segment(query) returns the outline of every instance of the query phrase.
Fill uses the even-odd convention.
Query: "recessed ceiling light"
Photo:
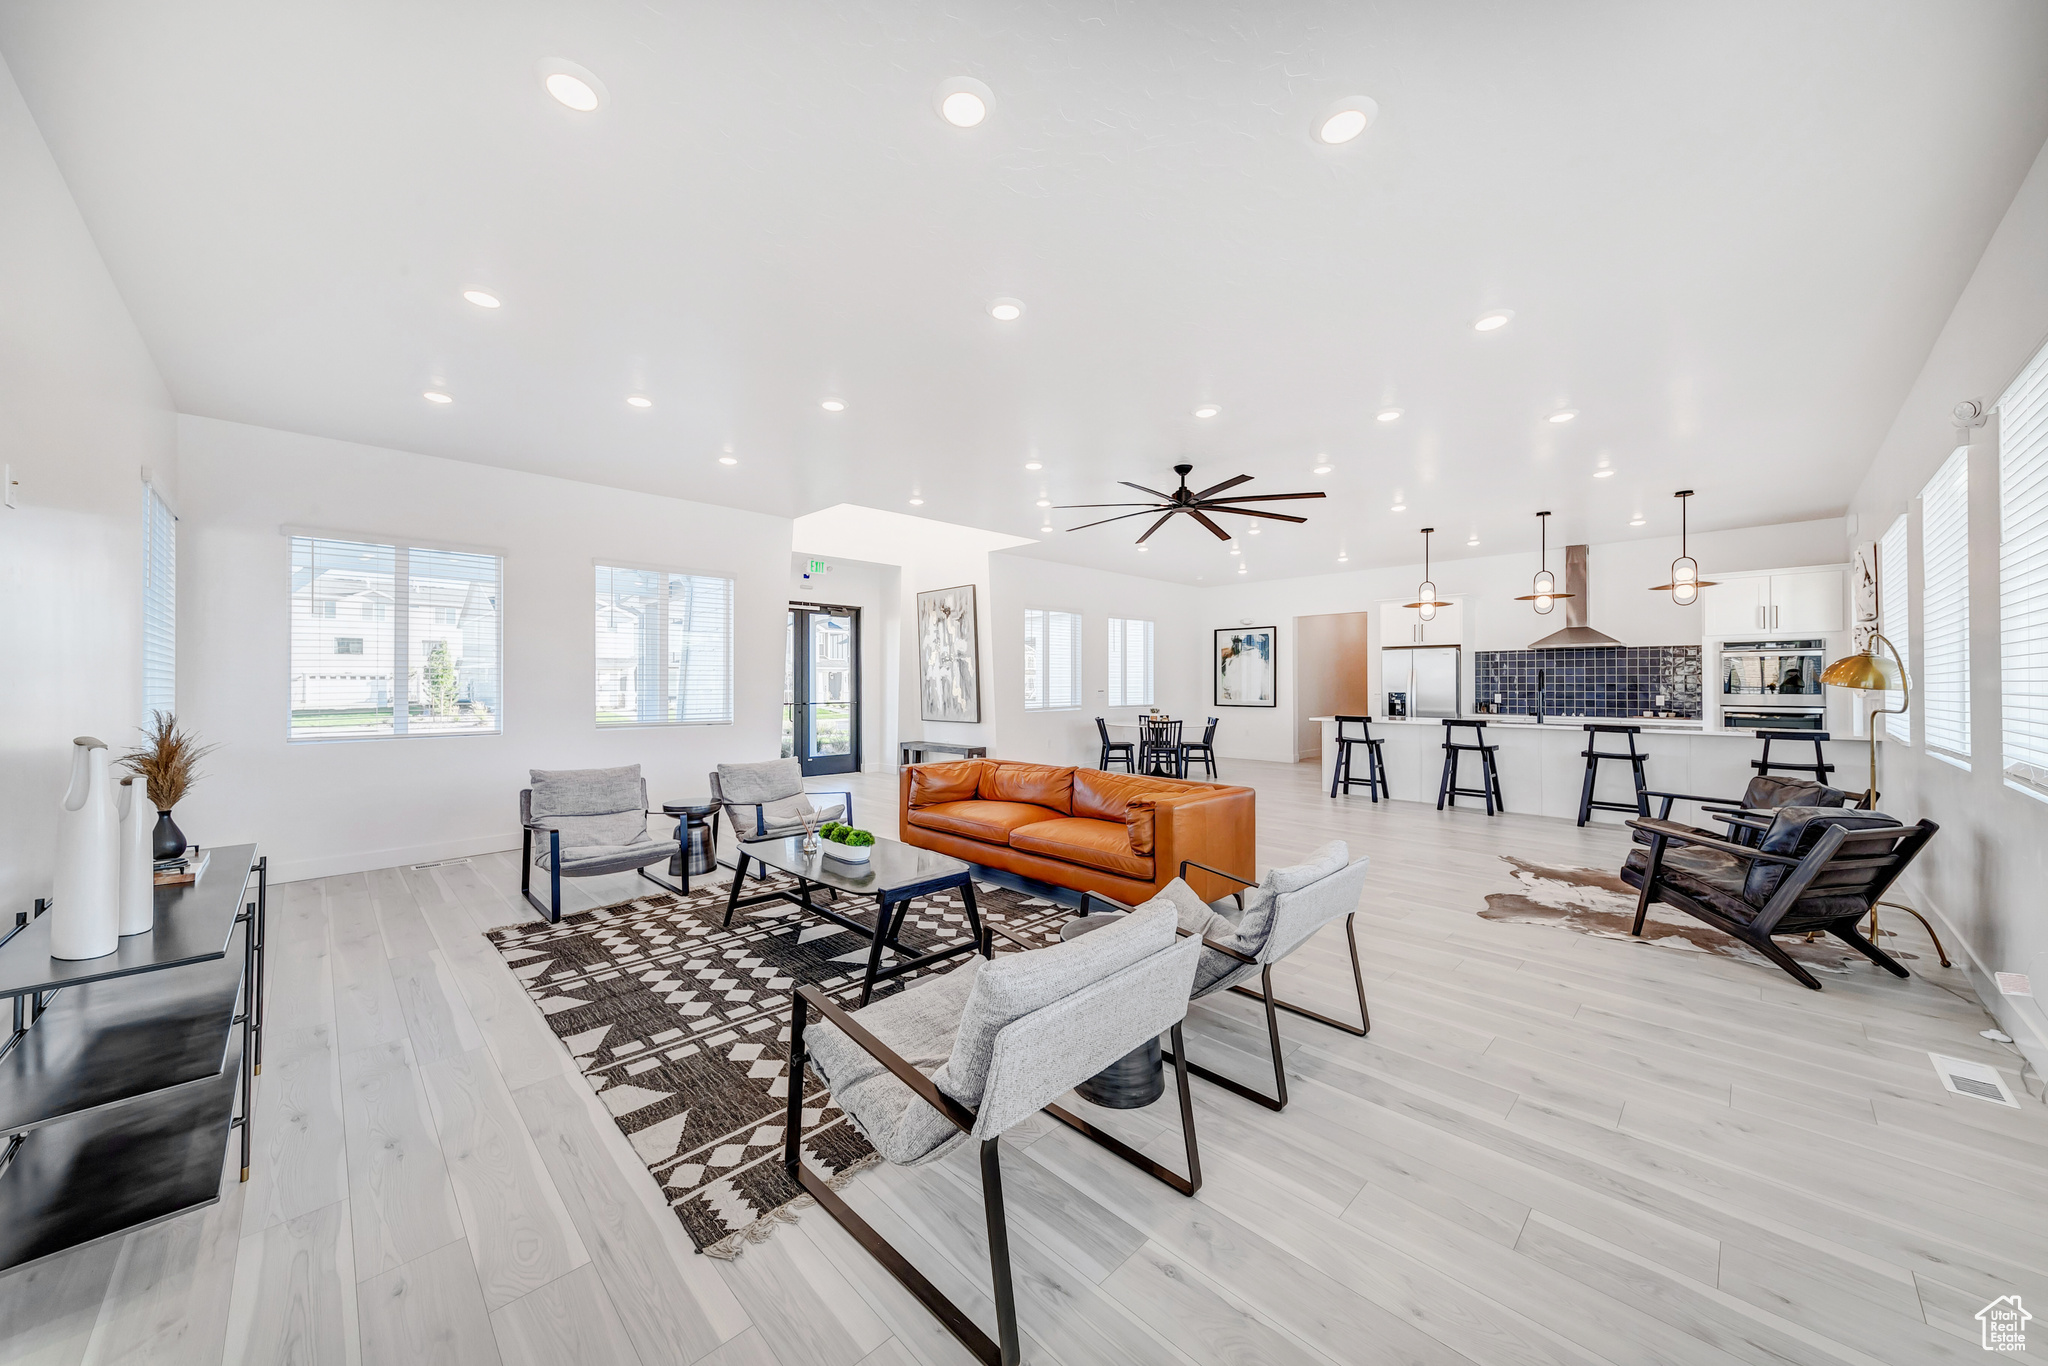
[[[1606,478],[1611,477],[1615,472],[1611,469],[1600,469],[1593,472],[1593,477],[1598,478]]]
[[[1469,546],[1476,546],[1480,544],[1479,538],[1473,535],[1466,544]]]
[[[1341,553],[1337,558],[1337,562],[1342,563],[1348,562],[1348,553]]]
[[[719,456],[719,463],[723,465],[730,466],[736,465],[738,462],[736,458],[730,455]]]
[[[443,405],[452,403],[452,396],[445,393],[434,391],[426,391],[422,396],[429,402]]]
[[[839,412],[844,410],[846,406],[842,400],[835,398],[828,398],[821,401],[821,409],[830,412]]]
[[[1241,563],[1238,567],[1237,573],[1243,574],[1247,572],[1247,566]]]
[[[1237,556],[1241,554],[1241,549],[1234,547],[1229,549],[1228,553],[1233,556]]]
[[[1037,501],[1036,506],[1042,508],[1048,508],[1051,506],[1048,500],[1041,499]]]
[[[1554,424],[1562,424],[1572,422],[1578,415],[1578,410],[1572,409],[1561,409],[1548,415],[1547,420]]]
[[[1149,549],[1149,547],[1142,545],[1135,547],[1139,553],[1146,553]]]
[[[1025,463],[1023,467],[1028,471],[1037,471],[1043,468],[1042,462],[1034,460]]]
[[[629,395],[625,400],[628,405],[638,409],[651,408],[652,404],[650,399],[640,395]]]
[[[1211,404],[1206,404],[1195,408],[1193,415],[1199,419],[1211,419],[1219,414],[1220,408]]]
[[[1049,524],[1041,526],[1041,533],[1052,533],[1055,529]]]
[[[1319,464],[1313,468],[1313,473],[1319,475],[1325,475],[1330,473],[1333,467],[1328,464]]]
[[[1024,307],[1020,300],[1004,297],[992,300],[988,307],[988,311],[992,317],[999,321],[1007,322],[1017,320],[1022,314]]]
[[[924,500],[920,497],[913,497],[908,500],[910,506],[923,506]]]
[[[934,92],[934,107],[944,122],[959,128],[973,128],[984,122],[993,103],[993,93],[987,85],[970,77],[953,77],[941,83]]]
[[[1473,323],[1474,329],[1481,332],[1491,332],[1504,327],[1514,315],[1512,310],[1501,309],[1480,315]]]
[[[1353,96],[1339,102],[1325,110],[1317,125],[1316,136],[1323,143],[1333,145],[1347,143],[1357,138],[1369,127],[1377,112],[1377,103],[1366,96]]]
[[[1248,534],[1257,535],[1261,533],[1261,527],[1255,523],[1248,530]]]
[[[1646,524],[1646,519],[1637,516],[1628,523],[1632,527],[1638,527]]]
[[[1397,513],[1407,511],[1405,503],[1397,503],[1391,506],[1391,511]]]
[[[1380,410],[1376,415],[1376,420],[1383,423],[1390,423],[1398,420],[1403,414],[1403,409],[1396,407],[1390,407]]]
[[[462,295],[465,300],[480,308],[495,309],[501,307],[501,301],[495,296],[485,291],[479,290],[465,290]]]
[[[597,91],[590,82],[566,71],[557,71],[546,76],[544,83],[549,94],[563,105],[578,112],[591,112],[598,108],[600,99]]]

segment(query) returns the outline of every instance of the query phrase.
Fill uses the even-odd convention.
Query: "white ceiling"
[[[1251,472],[1250,493],[1329,488],[1306,525],[1243,539],[1255,577],[1415,560],[1424,523],[1447,558],[1531,542],[1530,513],[1554,509],[1553,541],[1670,534],[1675,487],[1693,487],[1696,528],[1825,516],[1840,511],[2048,128],[2048,6],[2029,0],[1558,4],[1488,3],[819,4],[535,3],[164,4],[13,0],[0,9],[0,44],[182,411],[794,515],[849,501],[993,530],[1036,537],[1035,501],[1115,502],[1119,477],[1160,487],[1183,456],[1202,483]],[[1137,555],[1138,522],[1056,537],[1023,553],[1216,583],[1234,564],[1184,518]],[[544,97],[537,65],[554,58],[588,67],[611,98],[580,116]],[[1328,149],[1309,130],[1332,101],[1361,93],[1379,101],[1380,120],[1358,143]],[[935,117],[934,87],[961,74],[993,88],[992,116],[968,132]],[[996,295],[1024,300],[1024,318],[1006,327],[984,312]],[[1507,329],[1481,336],[1471,319],[1492,306],[1516,310]],[[495,313],[461,302],[466,287],[500,294]]]

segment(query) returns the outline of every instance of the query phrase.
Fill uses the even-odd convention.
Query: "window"
[[[483,553],[294,534],[291,538],[291,658],[289,738],[295,741],[498,733],[502,730],[501,557]],[[325,623],[338,617],[390,625],[351,636],[338,636]]]
[[[727,577],[601,565],[596,568],[596,722],[599,727],[732,723],[733,580]]]
[[[143,719],[147,723],[154,712],[175,714],[175,517],[155,489],[145,482],[145,534],[143,614]]]
[[[1048,609],[1027,609],[1025,613],[1025,671],[1024,704],[1026,710],[1077,709],[1081,704],[1081,641],[1082,619],[1080,614]]]
[[[2009,786],[2048,798],[2048,349],[2043,349],[2000,399],[2000,605],[2002,713],[2004,778]]]
[[[1928,751],[1966,766],[1970,750],[1969,588],[1968,577],[1968,446],[1956,449],[1922,490],[1922,636],[1925,657],[1922,668],[1922,737]]]
[[[1148,621],[1115,619],[1109,620],[1107,705],[1111,707],[1150,706],[1154,703],[1154,623]]]
[[[1896,649],[1910,679],[1911,673],[1909,591],[1908,516],[1901,514],[1880,539],[1878,557],[1879,579],[1878,608],[1880,629]],[[1902,743],[1910,743],[1910,715],[1902,711],[1883,717],[1886,735]],[[1888,692],[1883,705],[1896,708],[1903,699],[1897,692]]]

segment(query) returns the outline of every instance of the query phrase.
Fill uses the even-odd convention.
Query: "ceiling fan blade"
[[[1147,508],[1158,506],[1158,504],[1144,503],[1134,503],[1070,505],[1054,505],[1059,509],[1128,507]]]
[[[1181,510],[1176,508],[1168,511],[1141,536],[1137,543],[1141,545],[1170,520],[1170,518]]]
[[[1125,486],[1137,489],[1165,502],[1176,502],[1174,495],[1164,493],[1127,481],[1117,481]]]
[[[1221,504],[1225,504],[1249,501],[1267,501],[1305,499],[1320,499],[1328,496],[1324,491],[1268,495],[1243,495],[1209,501]]]
[[[1228,541],[1232,538],[1230,534],[1217,524],[1211,520],[1200,510],[1190,508],[1186,509],[1192,517],[1221,540]]]
[[[1200,502],[1219,492],[1251,480],[1254,476],[1246,475],[1239,475],[1194,494],[1194,501]]]
[[[1260,510],[1213,505],[1204,510],[1214,513],[1226,513],[1299,523],[1305,523],[1308,519],[1304,517],[1287,514],[1274,513]]]
[[[1068,531],[1076,531],[1097,525],[1101,525],[1118,520],[1124,520],[1132,517],[1148,515],[1157,509],[1149,507],[1137,512],[1122,514],[1118,516],[1089,523],[1074,527],[1067,528]]]

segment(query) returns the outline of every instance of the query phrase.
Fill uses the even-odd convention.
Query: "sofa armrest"
[[[1255,794],[1251,788],[1227,787],[1190,793],[1156,803],[1154,845],[1155,868],[1161,873],[1179,868],[1185,859],[1191,866],[1189,884],[1204,901],[1212,901],[1236,892],[1243,884],[1234,873],[1221,875],[1206,870],[1239,867],[1250,869],[1255,865],[1256,815]]]

